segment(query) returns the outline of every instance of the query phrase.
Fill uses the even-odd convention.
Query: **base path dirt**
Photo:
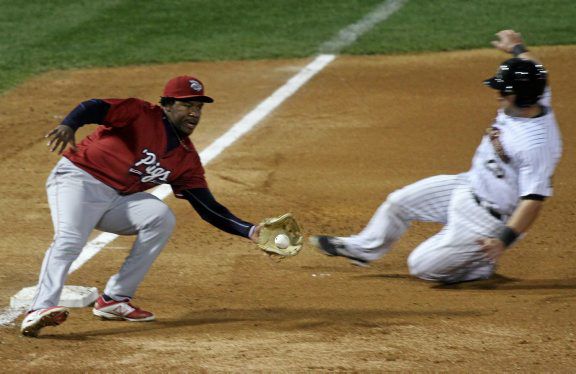
[[[504,256],[494,279],[448,287],[416,280],[408,275],[406,257],[415,246],[440,228],[432,224],[415,224],[389,254],[368,268],[353,267],[342,258],[328,258],[307,245],[297,257],[279,262],[271,260],[248,241],[220,232],[200,219],[187,202],[170,197],[166,201],[177,215],[177,230],[141,286],[133,303],[156,313],[158,320],[150,323],[106,322],[93,318],[90,308],[74,309],[66,323],[56,328],[46,328],[37,340],[19,336],[20,317],[10,326],[0,326],[0,360],[3,371],[48,372],[165,372],[265,372],[346,371],[571,372],[576,365],[576,257],[574,228],[576,223],[576,130],[572,117],[576,76],[572,68],[576,47],[549,47],[534,49],[550,71],[554,107],[563,132],[565,153],[554,180],[555,193],[526,239]],[[390,191],[427,176],[467,171],[474,151],[497,109],[496,94],[481,84],[506,56],[492,50],[403,56],[339,57],[252,131],[207,166],[208,181],[215,196],[240,217],[253,221],[291,211],[301,223],[305,234],[349,235],[361,229]],[[44,188],[45,180],[58,157],[48,152],[43,138],[78,102],[94,97],[138,97],[156,102],[165,81],[175,75],[194,74],[203,80],[216,103],[205,107],[203,121],[192,139],[201,150],[310,61],[306,60],[200,63],[47,73],[3,95],[0,104],[0,158],[3,167],[0,218],[4,233],[0,239],[0,309],[8,306],[10,297],[24,287],[35,285],[43,255],[51,240],[52,228]],[[68,284],[102,287],[127,256],[133,237],[120,237],[70,277]]]

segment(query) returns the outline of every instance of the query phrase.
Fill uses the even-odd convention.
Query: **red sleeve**
[[[151,108],[151,104],[142,100],[134,98],[130,98],[126,99],[103,99],[106,103],[110,104],[110,108],[102,124],[111,127],[123,127],[131,124],[144,112]]]

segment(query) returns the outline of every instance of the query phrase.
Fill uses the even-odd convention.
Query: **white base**
[[[96,287],[70,286],[64,286],[58,305],[68,307],[86,307],[95,302],[98,297],[98,291]],[[36,286],[21,289],[17,294],[11,297],[10,302],[10,306],[13,308],[28,308],[31,304],[36,290]]]

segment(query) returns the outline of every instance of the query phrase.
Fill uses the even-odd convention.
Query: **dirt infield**
[[[19,337],[19,318],[12,326],[0,326],[0,360],[3,371],[200,372],[406,371],[571,372],[576,365],[576,314],[575,211],[576,129],[571,118],[576,77],[572,68],[576,47],[553,47],[536,49],[551,72],[554,106],[564,135],[565,153],[555,178],[556,192],[527,238],[503,258],[495,279],[449,287],[419,281],[407,276],[406,258],[411,249],[439,227],[416,223],[391,253],[367,269],[352,267],[344,260],[325,257],[308,246],[296,257],[276,264],[247,241],[221,232],[201,221],[186,201],[167,199],[178,219],[176,232],[140,288],[134,303],[155,312],[159,320],[150,323],[104,322],[92,317],[90,309],[74,309],[68,321],[58,328],[46,328],[38,340]],[[428,175],[466,171],[483,131],[495,115],[495,94],[480,84],[505,56],[493,51],[481,51],[410,56],[340,57],[261,124],[207,167],[208,179],[215,196],[239,216],[252,221],[290,211],[300,220],[306,234],[350,234],[360,229],[390,191]],[[79,101],[93,97],[141,97],[155,102],[165,81],[173,75],[192,72],[202,79],[217,102],[205,109],[202,123],[192,139],[201,150],[308,62],[307,60],[187,64],[50,73],[34,79],[4,95],[0,101],[1,159],[3,166],[0,253],[0,308],[8,306],[10,296],[22,288],[35,284],[44,251],[51,241],[52,231],[43,182],[58,158],[47,151],[42,137]],[[70,277],[69,284],[103,287],[108,277],[115,273],[130,248],[132,237],[118,239]]]

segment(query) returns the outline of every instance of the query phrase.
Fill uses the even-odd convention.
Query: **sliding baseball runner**
[[[550,102],[550,91],[547,85],[547,72],[526,48],[519,33],[507,29],[496,34],[499,39],[492,44],[498,49],[515,55],[501,64],[496,75],[483,83],[497,91],[500,105],[496,118],[486,132],[473,158],[471,168],[468,172],[457,175],[439,175],[422,180],[392,193],[378,209],[366,227],[358,234],[347,237],[313,236],[310,241],[327,255],[346,257],[356,264],[365,266],[387,253],[408,227],[411,221],[439,222],[445,225],[441,231],[418,246],[408,257],[409,272],[419,278],[446,283],[452,283],[490,278],[499,258],[535,221],[545,200],[552,195],[552,177],[562,151],[561,136]]]

